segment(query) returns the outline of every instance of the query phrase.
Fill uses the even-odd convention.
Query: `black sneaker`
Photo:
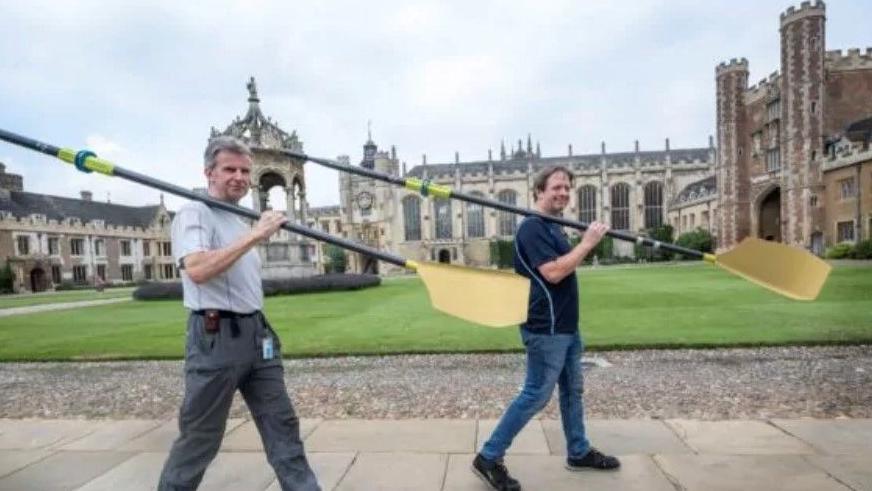
[[[502,461],[494,462],[484,458],[479,453],[475,458],[472,464],[472,471],[495,490],[500,491],[521,491],[520,483],[509,475],[507,469]]]
[[[568,458],[565,467],[571,471],[579,471],[587,469],[604,470],[615,470],[620,467],[620,463],[618,459],[612,456],[605,455],[595,448],[591,448],[583,458]]]

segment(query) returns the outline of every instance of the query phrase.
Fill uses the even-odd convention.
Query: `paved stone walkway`
[[[565,446],[558,419],[535,420],[518,436],[505,462],[527,490],[607,489],[612,490],[872,490],[872,419],[792,419],[712,421],[683,420],[591,420],[587,427],[592,440],[601,450],[621,456],[623,468],[616,472],[569,472],[563,469]],[[494,420],[450,419],[412,420],[330,420],[311,419],[301,421],[307,451],[324,490],[487,490],[469,469],[474,453],[496,424]],[[152,490],[169,447],[176,434],[176,422],[171,420],[74,420],[0,419],[0,490]],[[221,452],[209,468],[200,490],[280,490],[266,461],[254,423],[243,419],[230,420]]]
[[[54,303],[33,305],[0,309],[0,317],[5,317],[9,316],[70,309],[124,302],[133,300],[131,297],[118,297],[116,298],[80,301]]]

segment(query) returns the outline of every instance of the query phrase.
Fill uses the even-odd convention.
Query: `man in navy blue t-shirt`
[[[575,271],[606,234],[608,226],[599,222],[591,223],[579,245],[571,247],[560,226],[535,216],[528,216],[521,222],[515,236],[514,268],[517,273],[530,278],[531,284],[527,321],[520,326],[527,357],[527,374],[523,390],[511,404],[473,462],[473,471],[498,491],[520,491],[520,484],[510,476],[503,462],[504,455],[514,438],[534,415],[547,405],[556,384],[559,388],[560,410],[567,447],[566,468],[573,471],[587,468],[605,470],[617,469],[621,464],[615,457],[604,455],[590,445],[585,433],[583,404],[582,400],[583,384],[580,362],[583,346],[579,332],[579,301],[577,277]],[[565,167],[551,167],[539,172],[534,181],[535,209],[543,214],[559,216],[568,204],[572,182],[572,174]]]

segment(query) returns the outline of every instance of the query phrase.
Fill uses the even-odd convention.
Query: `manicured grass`
[[[124,288],[115,288],[107,289],[102,292],[97,292],[94,290],[83,290],[52,292],[48,292],[33,294],[11,295],[0,296],[0,309],[46,304],[117,298],[124,297],[128,297],[132,294],[133,288],[126,287]]]
[[[845,266],[835,268],[820,298],[814,302],[797,302],[786,299],[712,267],[703,264],[684,266],[657,266],[644,268],[581,270],[582,330],[588,348],[687,347],[854,343],[872,343],[872,268]],[[493,329],[469,324],[431,310],[423,285],[415,278],[386,280],[381,287],[353,292],[313,294],[267,298],[266,313],[282,339],[285,356],[387,353],[497,351],[521,349],[517,328]],[[133,302],[57,312],[0,318],[0,360],[163,358],[181,358],[183,354],[185,312],[179,301]]]

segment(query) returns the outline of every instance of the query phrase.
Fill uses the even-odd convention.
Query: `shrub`
[[[330,291],[340,291],[353,290],[377,286],[381,284],[381,279],[378,275],[358,274],[328,274],[307,277],[280,279],[267,279],[262,281],[262,285],[265,296]],[[137,300],[178,300],[183,298],[183,290],[181,282],[150,282],[142,285],[133,292],[133,298]]]
[[[654,250],[653,247],[645,245],[646,246],[635,245],[634,248],[635,257],[639,259],[645,259],[649,261],[669,261],[672,257],[672,253],[668,251],[661,249]],[[674,231],[673,227],[668,224],[657,227],[648,229],[644,235],[652,239],[660,242],[669,244],[673,243]]]
[[[506,240],[498,239],[490,242],[491,263],[502,269],[513,268],[513,264],[514,244],[513,240]]]
[[[8,262],[0,269],[0,293],[12,293],[14,289],[14,284],[15,276]]]
[[[325,244],[323,250],[327,260],[325,266],[328,273],[344,273],[346,268],[347,259],[345,250],[337,246],[330,244]]]
[[[854,250],[854,245],[848,242],[844,242],[835,245],[827,250],[825,256],[829,259],[843,259],[852,257]]]
[[[86,283],[83,284],[74,282],[69,280],[63,280],[55,286],[55,291],[65,291],[80,290],[95,289],[94,285]]]
[[[614,241],[612,237],[606,235],[600,242],[585,258],[583,262],[585,264],[591,264],[595,256],[599,264],[605,265],[614,263]]]
[[[713,250],[713,237],[708,231],[698,228],[696,230],[682,234],[676,242],[676,245],[702,252],[711,253]],[[688,259],[682,255],[678,255],[679,258]]]
[[[872,239],[868,239],[859,242],[855,245],[853,254],[853,258],[858,259],[872,259]]]

